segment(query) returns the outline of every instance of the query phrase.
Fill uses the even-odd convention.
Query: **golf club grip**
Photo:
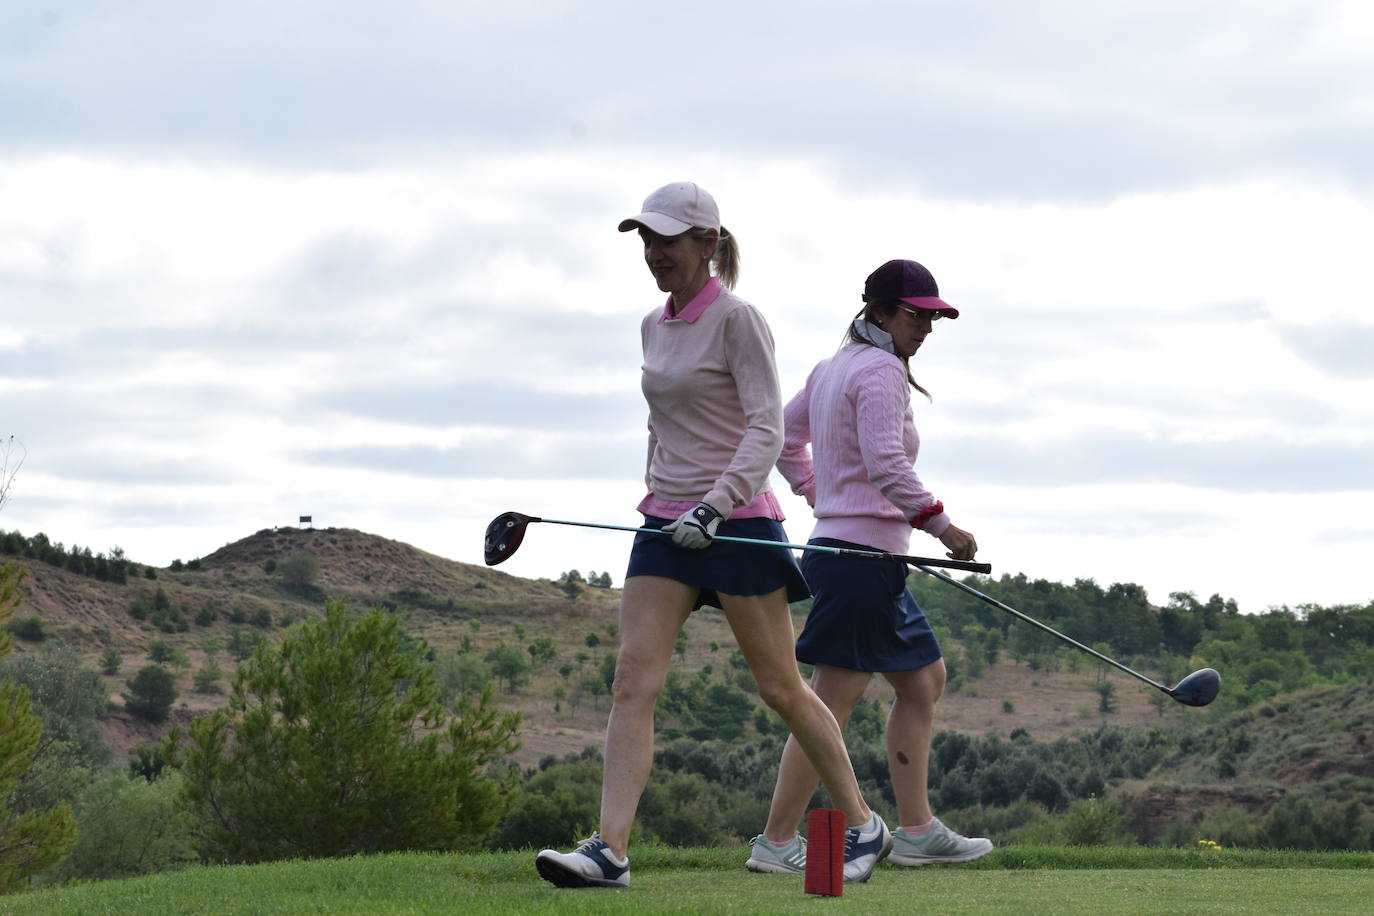
[[[922,565],[933,566],[984,574],[991,574],[991,564],[979,562],[915,557],[897,557],[909,564],[918,566]]]

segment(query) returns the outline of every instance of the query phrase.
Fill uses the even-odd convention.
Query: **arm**
[[[923,487],[904,451],[904,437],[908,423],[909,391],[905,374],[898,366],[888,364],[861,379],[858,401],[859,442],[869,479],[908,519],[912,525],[938,538],[953,559],[970,560],[976,555],[977,545],[973,534],[953,525],[940,502]]]
[[[816,486],[812,456],[808,447],[811,440],[810,419],[810,394],[811,380],[820,368],[819,364],[813,371],[806,384],[789,402],[784,409],[784,443],[776,466],[795,494],[804,497],[809,505],[814,507]]]
[[[748,504],[766,487],[768,477],[780,454],[783,441],[781,396],[774,357],[774,340],[761,315],[751,307],[742,307],[731,313],[724,328],[725,361],[733,378],[746,425],[745,432],[729,464],[702,501],[726,518],[735,507]]]
[[[858,436],[863,462],[870,482],[916,527],[938,537],[951,525],[941,505],[920,481],[905,450],[905,437],[908,425],[909,392],[905,374],[895,361],[878,366],[859,375],[856,395]]]
[[[657,446],[657,437],[651,421],[648,424],[648,441],[645,473],[644,477],[646,489],[652,491],[651,474],[654,456]]]

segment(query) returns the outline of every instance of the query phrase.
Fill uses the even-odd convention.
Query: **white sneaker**
[[[928,832],[922,836],[910,836],[901,827],[893,834],[893,846],[890,859],[894,864],[906,866],[920,866],[930,864],[966,862],[979,858],[994,849],[993,843],[985,838],[968,838],[958,834],[947,827],[936,817]]]
[[[618,860],[597,833],[581,842],[573,852],[564,854],[552,849],[545,849],[536,856],[536,867],[541,877],[559,887],[628,887],[630,880],[629,859]]]
[[[751,841],[752,852],[745,865],[750,871],[766,873],[804,874],[806,865],[806,841],[800,835],[796,835],[784,846],[778,847],[764,835],[760,834]]]
[[[845,833],[844,883],[859,883],[867,881],[879,862],[888,856],[893,846],[893,840],[885,822],[875,813],[872,819],[865,827],[848,828]]]

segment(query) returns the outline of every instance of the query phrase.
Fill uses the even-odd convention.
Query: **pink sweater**
[[[774,360],[774,342],[766,322],[753,306],[731,293],[714,276],[696,297],[674,317],[666,306],[649,313],[640,324],[644,357],[641,386],[649,407],[649,434],[646,484],[650,491],[638,508],[646,514],[672,518],[703,501],[726,517],[765,517],[782,520],[783,514],[767,480],[782,447],[781,395]]]
[[[908,551],[913,519],[921,518],[921,529],[938,538],[952,523],[944,511],[931,512],[937,505],[933,495],[923,487],[913,468],[920,445],[910,406],[910,390],[903,361],[878,347],[849,343],[814,368],[805,386],[785,407],[785,442],[777,466],[796,494],[804,496],[814,508],[817,524],[811,536],[841,539],[896,553]]]

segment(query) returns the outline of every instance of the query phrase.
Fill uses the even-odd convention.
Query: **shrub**
[[[7,630],[15,636],[28,642],[43,642],[47,637],[44,624],[41,618],[33,616],[14,619],[5,625]]]
[[[220,693],[219,683],[223,678],[223,672],[215,661],[209,658],[195,673],[193,677],[194,690],[198,693],[207,694]]]
[[[319,572],[319,559],[313,554],[302,551],[291,553],[277,564],[277,570],[280,574],[283,581],[289,586],[297,589],[304,590],[309,586],[313,585]]]
[[[176,801],[182,778],[173,771],[156,780],[132,779],[118,773],[111,773],[89,784],[81,793],[74,806],[80,830],[70,856],[56,872],[61,880],[105,880],[173,870],[195,862],[197,857],[193,842],[193,824]]]
[[[111,676],[117,673],[122,665],[122,655],[116,650],[112,648],[106,650],[101,657],[101,672]]]
[[[75,841],[75,820],[68,805],[63,803],[46,810],[30,810],[14,815],[8,806],[15,787],[36,758],[43,732],[43,723],[32,713],[28,689],[6,680],[0,683],[0,757],[0,893],[6,893],[22,886],[29,876],[51,868],[67,855]],[[14,563],[0,564],[0,622],[6,622],[21,599],[20,584],[28,572]],[[0,658],[12,651],[9,634],[0,632]]]
[[[501,713],[493,704],[490,690],[464,699],[451,719],[437,702],[439,690],[423,644],[407,639],[396,616],[378,608],[356,619],[347,616],[342,602],[329,601],[323,618],[304,621],[277,646],[264,643],[236,672],[227,707],[196,719],[185,737],[175,728],[164,742],[167,755],[186,774],[186,801],[208,824],[205,853],[219,860],[242,862],[368,854],[409,849],[461,850],[474,848],[497,820],[507,802],[501,782],[485,773],[487,763],[516,749],[519,713]]]
[[[158,665],[149,665],[142,668],[133,678],[126,682],[129,692],[122,694],[126,709],[130,714],[151,722],[161,722],[165,720],[178,695],[170,672]]]
[[[1122,825],[1121,811],[1108,800],[1094,796],[1078,802],[1065,814],[1059,825],[1068,844],[1077,846],[1118,845],[1131,842]]]

